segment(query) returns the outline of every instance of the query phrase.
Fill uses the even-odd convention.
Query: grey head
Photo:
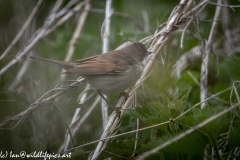
[[[152,53],[153,52],[149,52],[146,47],[142,43],[138,42],[133,42],[133,43],[129,45],[121,50],[124,55],[133,61],[138,61],[142,62],[148,55]]]

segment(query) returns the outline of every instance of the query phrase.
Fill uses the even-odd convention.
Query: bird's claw
[[[121,108],[122,107],[115,107],[114,110],[116,113],[118,118],[120,119],[120,118],[121,110],[120,112]]]

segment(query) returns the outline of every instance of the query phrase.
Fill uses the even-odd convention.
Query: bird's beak
[[[148,54],[142,62],[145,66],[147,63],[151,58],[153,56],[154,52],[148,49]]]
[[[148,49],[148,55],[151,55],[153,52],[154,54],[154,52]]]

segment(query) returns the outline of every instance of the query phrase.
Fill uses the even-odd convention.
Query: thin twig
[[[240,8],[240,5],[227,5],[216,3],[209,1],[209,5],[210,4],[222,7],[235,8]]]
[[[217,29],[219,22],[215,20],[219,19],[219,18],[221,14],[221,6],[217,6],[216,9],[213,23],[211,29],[208,39],[207,43],[206,44],[202,50],[202,57],[201,72],[200,89],[200,99],[201,101],[207,98],[208,91],[207,88],[208,84],[207,86],[208,80],[207,82],[208,76],[208,69],[209,55],[212,48],[212,45],[216,36],[217,30]],[[201,104],[201,108],[204,108],[207,104],[207,102]],[[218,4],[221,4],[221,1],[223,0],[218,0]]]
[[[240,105],[240,103],[238,103],[232,106],[209,118],[205,120],[199,124],[186,131],[166,142],[153,149],[138,156],[139,157],[135,160],[143,160],[151,155],[156,153],[170,145],[174,143],[187,136],[195,131],[200,129],[202,127],[208,124],[214,120],[220,117],[236,108]]]
[[[73,137],[82,125],[92,112],[95,107],[96,107],[100,100],[100,96],[97,96],[90,107],[89,108],[87,112],[83,115],[81,119],[79,117],[73,118],[74,122],[73,120],[70,126],[70,129],[72,132]],[[64,142],[63,143],[61,147],[59,148],[58,153],[65,151],[67,151],[69,149],[70,141],[70,135],[67,133],[66,133]],[[75,111],[74,117],[75,115],[79,115],[80,113],[77,114]]]
[[[116,16],[122,17],[127,19],[135,25],[139,30],[144,31],[144,27],[142,25],[137,19],[127,14],[119,12],[114,12],[113,15]],[[105,14],[105,11],[101,9],[91,9],[90,12],[96,13],[100,13]]]
[[[181,55],[181,56],[176,62],[173,66],[172,76],[174,76],[178,78],[179,79],[181,75],[181,72],[188,66],[196,60],[201,58],[201,54],[199,46],[198,45],[194,47],[188,51]]]
[[[56,107],[62,115],[66,124],[68,132],[70,136],[73,146],[76,146],[74,145],[73,136],[67,122],[66,118],[64,114],[60,108],[58,106],[54,105],[54,107]]]
[[[183,48],[183,43],[185,32],[189,25],[193,22],[194,18],[191,18],[187,23],[185,27],[184,28],[183,32],[182,33],[180,47]],[[197,5],[201,7],[202,8],[199,8],[197,12],[194,16],[195,17],[199,14],[200,14],[203,9],[207,6],[207,3],[203,3],[203,5]]]
[[[85,4],[83,0],[82,2],[81,2],[72,9],[71,8],[70,12],[67,12],[66,15],[65,15],[55,24],[49,29],[47,30],[44,36],[45,37],[49,35],[51,33],[57,29],[55,28],[57,28],[67,21],[68,19],[76,13],[80,11],[84,5]]]
[[[8,119],[3,121],[0,123],[0,127],[4,126],[5,125],[10,122],[21,119],[27,116],[28,116],[28,114],[34,111],[39,108],[48,104],[50,104],[58,97],[64,93],[70,90],[78,88],[78,86],[82,85],[82,83],[83,82],[79,81],[71,84],[72,85],[64,86],[60,87],[53,90],[50,91],[52,92],[47,92],[47,94],[43,94],[45,95],[43,96],[34,103],[33,103],[24,111]],[[48,97],[44,99],[45,96],[47,96],[48,94]],[[53,93],[56,92],[55,94]]]
[[[211,99],[218,96],[219,95],[223,93],[232,89],[232,87],[230,87],[228,88],[213,95],[212,95],[204,100],[196,104],[192,107],[187,110],[177,117],[173,119],[176,120],[182,117],[189,112],[194,108]]]
[[[90,0],[85,0],[85,5],[84,10],[80,16],[79,17],[78,23],[71,40],[69,44],[68,50],[65,58],[64,61],[69,61],[71,60],[75,49],[75,45],[76,45],[81,33],[83,27],[85,23],[86,18],[88,14],[88,12],[91,6]],[[59,79],[64,80],[66,78],[66,74],[61,74],[61,78]],[[62,73],[65,71],[62,69],[61,73]]]
[[[119,137],[125,135],[138,132],[153,128],[155,128],[160,126],[165,125],[171,122],[171,121],[166,121],[155,125],[153,125],[146,127],[131,131],[115,135],[111,136],[101,139],[87,143],[70,149],[64,152],[61,153],[66,153],[82,147],[92,144],[106,140],[107,140]],[[232,87],[230,87],[226,89],[213,95],[205,100],[201,102],[197,103],[191,107],[191,108],[184,112],[180,115],[172,120],[173,121],[176,121],[189,112],[194,108],[198,106],[202,103],[213,98],[230,90],[231,90]]]
[[[8,88],[9,91],[14,91],[14,90],[20,83],[24,75],[24,74],[27,70],[28,69],[31,62],[30,58],[28,56],[23,65],[16,76],[14,80]],[[34,52],[32,50],[29,55],[33,55]]]
[[[112,4],[112,0],[106,0],[105,17],[104,21],[101,28],[101,35],[103,43],[102,48],[102,53],[105,53],[109,51],[110,39],[111,20],[111,17],[113,13]],[[103,129],[104,129],[107,123],[108,115],[108,105],[105,100],[102,99],[101,102],[102,117]],[[107,98],[106,94],[105,96],[104,94],[105,98]]]
[[[159,34],[158,40],[156,42],[152,48],[152,50],[155,54],[153,55],[152,59],[155,59],[157,55],[164,45],[169,36],[173,31],[177,29],[177,25],[179,22],[179,20],[186,8],[187,7],[189,7],[189,3],[193,2],[190,0],[182,0],[174,12],[166,25]],[[123,95],[120,97],[118,101],[117,106],[122,108],[122,110],[118,112],[114,111],[110,116],[106,127],[100,139],[103,139],[110,136],[115,133],[116,128],[118,128],[121,121],[121,119],[125,111],[125,109],[129,108],[130,105],[134,95],[130,95],[130,96],[123,105],[124,99]],[[98,157],[106,146],[107,142],[107,140],[105,141],[101,141],[98,143],[97,150],[98,152],[94,151],[94,157],[89,157],[92,159],[97,159]],[[144,79],[148,74],[151,69],[152,66],[154,61],[148,61],[147,65],[146,65],[142,75],[140,79],[138,80],[136,84],[137,86],[141,83],[141,79]]]
[[[27,28],[30,23],[32,22],[33,18],[36,14],[43,1],[44,0],[38,0],[38,1],[35,7],[32,12],[29,16],[28,18],[18,33],[7,48],[2,55],[1,54],[0,60],[2,60],[12,48],[16,43],[22,35]]]
[[[70,152],[72,151],[79,148],[93,144],[97,143],[98,142],[104,141],[115,138],[125,135],[138,132],[141,131],[149,129],[163,125],[167,124],[171,121],[167,121],[165,122],[151,126],[143,128],[137,130],[131,131],[116,135],[111,136],[101,139],[94,141],[81,145],[78,146],[70,149],[64,152],[61,153],[64,153]]]
[[[51,12],[54,14],[49,15],[49,16],[46,20],[41,28],[35,32],[32,37],[28,42],[28,43],[25,48],[24,48],[17,53],[15,57],[0,70],[0,75],[4,74],[5,72],[13,66],[25,56],[37,43],[41,39],[46,36],[47,31],[53,27],[63,15],[67,13],[69,7],[71,7],[69,4],[71,3],[72,5],[72,1],[76,1],[77,0],[72,0],[63,8],[65,9],[63,9],[56,13],[57,12]],[[55,3],[58,4],[58,1]],[[58,6],[60,5],[56,5],[54,6]]]

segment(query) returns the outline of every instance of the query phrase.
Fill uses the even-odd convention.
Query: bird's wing
[[[115,63],[111,62],[107,57],[108,56],[93,56],[91,57],[79,60],[72,62],[74,65],[74,67],[72,68],[68,68],[65,73],[70,73],[82,75],[90,75],[109,74],[120,74],[124,72],[125,71],[125,67],[120,67]]]

